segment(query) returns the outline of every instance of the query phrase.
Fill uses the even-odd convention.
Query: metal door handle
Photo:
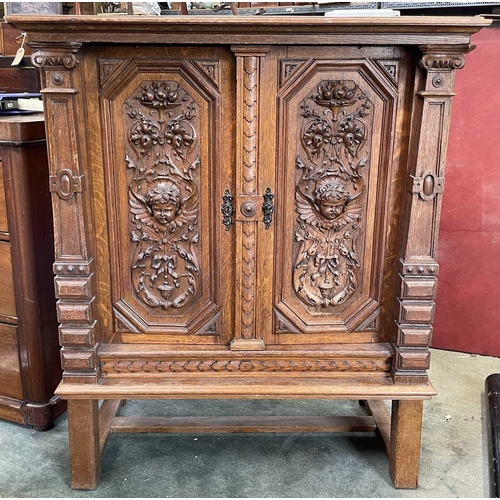
[[[263,196],[264,201],[262,206],[263,216],[263,221],[265,225],[265,229],[269,229],[272,222],[272,218],[274,211],[274,203],[273,205],[274,194],[272,194],[271,190],[268,186]]]

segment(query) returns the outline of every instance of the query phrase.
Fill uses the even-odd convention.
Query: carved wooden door
[[[90,49],[84,65],[99,68],[97,120],[89,103],[90,136],[100,137],[104,151],[90,152],[92,163],[104,160],[103,169],[93,168],[93,197],[96,213],[97,255],[99,262],[99,311],[105,342],[232,346],[232,350],[263,350],[270,346],[386,341],[393,322],[391,314],[396,265],[398,202],[403,156],[393,155],[393,142],[402,136],[408,125],[404,118],[405,90],[413,75],[407,71],[409,57],[403,49],[366,47],[275,47],[250,45],[227,48],[147,48],[147,58],[139,48]]]
[[[97,225],[106,220],[105,214],[98,211],[107,206],[107,228],[98,229],[102,244],[97,246],[101,267],[109,266],[109,272],[100,274],[102,310],[109,312],[101,320],[111,334],[106,341],[123,342],[186,344],[229,344],[232,327],[233,263],[232,237],[221,223],[221,206],[224,189],[233,192],[232,107],[234,103],[233,80],[223,76],[234,72],[231,54],[228,49],[205,47],[197,49],[148,47],[146,58],[142,50],[121,48],[113,51],[98,51],[86,61],[88,65],[95,64],[99,67],[100,124],[104,159],[104,193],[100,193],[100,169],[94,169],[94,198],[97,209]]]
[[[289,49],[273,48],[266,58],[268,72],[278,76],[265,84],[276,89],[276,94],[263,93],[262,107],[269,111],[267,117],[277,126],[276,143],[267,146],[275,151],[261,167],[275,174],[268,180],[273,186],[275,213],[272,227],[273,241],[269,237],[267,256],[262,256],[262,272],[270,277],[263,292],[266,302],[259,314],[261,336],[266,344],[310,344],[376,342],[388,335],[385,326],[391,323],[392,294],[390,288],[395,276],[395,238],[397,223],[397,182],[400,165],[399,158],[392,159],[393,141],[402,135],[402,104],[406,79],[412,78],[405,69],[404,52],[394,48],[294,47]],[[382,284],[385,276],[386,289],[385,295]]]

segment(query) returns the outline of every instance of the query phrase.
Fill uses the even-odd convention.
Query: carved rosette
[[[297,178],[295,196],[297,216],[295,226],[293,286],[298,297],[308,306],[333,307],[344,303],[356,292],[362,262],[358,243],[364,231],[366,205],[364,177],[369,167],[369,155],[372,127],[373,105],[356,83],[350,80],[323,80],[318,86],[316,92],[302,101],[296,162]]]
[[[130,238],[135,248],[131,264],[132,282],[137,297],[148,307],[168,309],[179,308],[193,300],[199,288],[199,265],[196,253],[200,235],[198,223],[199,208],[200,156],[198,136],[198,105],[178,83],[170,81],[145,81],[125,103],[127,137],[125,162],[129,173]]]

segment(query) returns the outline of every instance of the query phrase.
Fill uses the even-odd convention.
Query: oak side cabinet
[[[490,23],[482,18],[436,18],[347,19],[288,17],[137,17],[103,18],[81,17],[10,17],[10,22],[29,34],[33,63],[40,68],[44,95],[55,230],[55,284],[64,376],[57,393],[68,400],[72,482],[74,488],[92,489],[97,483],[101,454],[110,432],[242,432],[379,430],[386,443],[394,486],[407,489],[417,486],[423,401],[436,394],[427,377],[438,269],[436,249],[454,74],[464,65],[471,34]],[[345,417],[214,419],[116,417],[120,400],[129,398],[330,398],[367,400],[367,416],[358,421]],[[391,417],[382,400],[393,400]]]
[[[53,232],[50,194],[48,190],[48,170],[43,113],[32,115],[0,116],[0,418],[32,426],[40,431],[52,427],[54,421],[64,410],[66,405],[63,401],[54,406],[50,402],[63,373],[60,366],[54,291],[50,269],[53,258]]]

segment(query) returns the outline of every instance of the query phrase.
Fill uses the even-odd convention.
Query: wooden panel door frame
[[[94,194],[97,224],[107,216],[98,216],[106,204],[108,225],[97,234],[100,240],[97,257],[102,265],[107,266],[106,252],[110,251],[111,267],[100,275],[101,301],[107,333],[106,341],[159,344],[227,345],[233,330],[233,307],[230,301],[233,287],[234,229],[226,232],[222,222],[221,206],[224,189],[234,192],[232,151],[231,147],[233,130],[230,124],[233,114],[232,79],[225,76],[233,71],[232,60],[229,51],[218,48],[193,49],[188,54],[185,49],[170,47],[166,49],[157,48],[152,57],[144,58],[139,50],[106,51],[93,51],[86,62],[88,66],[97,64],[100,72],[99,89],[92,89],[100,94],[101,123],[93,125],[101,134],[103,147],[101,164],[104,168],[94,167]],[[131,306],[122,301],[123,293],[137,297],[137,291],[124,291],[135,265],[143,265],[149,245],[137,241],[168,227],[164,239],[181,232],[183,223],[188,230],[178,236],[184,239],[191,229],[194,238],[188,247],[179,240],[177,262],[192,255],[188,268],[192,269],[192,288],[202,289],[204,296],[213,297],[187,321],[181,319],[168,326],[163,317],[183,308],[158,303],[152,308],[142,300],[142,312],[134,312],[141,300]],[[155,184],[155,190],[177,185],[166,177],[185,175],[181,182],[194,194],[185,193],[185,199],[197,197],[204,203],[187,213],[181,205],[177,213],[191,214],[192,223],[180,215],[160,223],[152,217],[147,198],[133,193],[131,185],[142,190],[140,183]],[[158,156],[149,167],[141,159],[147,148],[159,155],[160,148],[150,143],[145,127],[163,127],[165,136],[152,140],[169,149],[165,158]],[[160,107],[161,117],[153,106],[141,105],[140,99],[156,92],[169,92],[180,101]],[[172,144],[177,138],[175,130],[184,135],[185,147],[177,153]],[[194,139],[202,156],[193,160],[194,156],[184,157]],[[116,129],[120,135],[114,139],[112,129],[117,115],[127,123]],[[116,157],[117,144],[128,143],[125,159]],[[123,86],[136,88],[124,104]],[[185,163],[184,174],[176,169],[172,155],[176,156],[178,164]],[[204,240],[202,252],[195,224],[199,224]],[[137,245],[133,261],[122,265],[123,259],[132,259],[132,250],[121,251]],[[167,264],[159,266],[164,278],[169,270]],[[189,122],[196,122],[204,127],[196,132]],[[123,176],[135,168],[135,174],[125,182]],[[129,231],[121,228],[131,220],[135,224]],[[156,307],[162,314],[151,316],[147,309],[154,312]],[[183,110],[188,118],[178,119],[177,115]],[[199,189],[193,176],[201,175]],[[151,257],[153,267],[158,260],[155,253]],[[138,172],[140,168],[149,168],[146,174]],[[113,306],[108,302],[110,288]],[[140,125],[136,113],[143,117]],[[119,236],[120,245],[113,244]],[[101,194],[103,183],[106,197]],[[112,200],[119,200],[120,207]],[[127,140],[124,134],[132,134]]]

